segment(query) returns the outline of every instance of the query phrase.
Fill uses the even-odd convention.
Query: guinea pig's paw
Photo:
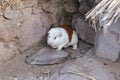
[[[55,50],[59,51],[62,49],[58,48]]]
[[[55,50],[59,51],[64,47],[59,47]]]
[[[77,49],[77,44],[74,44],[72,49],[75,50]]]
[[[77,50],[79,48],[72,48],[73,50]]]

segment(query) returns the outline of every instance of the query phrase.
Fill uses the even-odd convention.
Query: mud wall
[[[68,24],[73,25],[73,27],[77,32],[79,37],[83,39],[84,40],[88,40],[88,42],[93,43],[94,30],[90,29],[90,31],[86,31],[86,27],[87,29],[89,26],[87,22],[83,21],[84,19],[84,15],[90,8],[88,7],[92,5],[87,5],[87,3],[83,0],[84,1],[78,0],[1,0],[0,3],[0,65],[8,60],[13,58],[14,57],[18,54],[28,53],[32,53],[44,46],[46,34],[50,27],[53,26],[57,27],[58,26],[61,24]],[[82,27],[81,25],[82,23]]]

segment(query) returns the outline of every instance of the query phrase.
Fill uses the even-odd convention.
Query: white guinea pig
[[[67,25],[61,25],[61,26],[56,28],[52,28],[48,31],[47,44],[53,48],[57,48],[57,50],[62,50],[60,49],[65,48],[71,46],[74,48],[72,49],[77,49],[78,38],[76,33],[72,28],[71,26]]]

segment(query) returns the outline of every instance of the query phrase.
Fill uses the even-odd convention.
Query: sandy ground
[[[67,70],[68,68],[67,69],[65,67],[76,66],[76,67],[73,67],[73,70],[74,68],[77,69],[76,67],[80,68],[83,67],[83,65],[86,65],[89,68],[91,69],[91,67],[88,66],[94,66],[97,65],[97,67],[92,67],[93,68],[95,69],[92,71],[92,74],[94,73],[94,74],[96,74],[96,75],[94,75],[94,77],[98,78],[97,80],[120,80],[120,62],[113,63],[113,62],[104,59],[98,58],[96,56],[95,57],[92,51],[90,51],[86,53],[84,49],[85,49],[85,47],[86,47],[86,49],[89,49],[90,47],[89,47],[85,45],[84,46],[80,46],[80,50],[78,50],[84,53],[85,52],[86,54],[83,54],[82,56],[78,57],[78,55],[80,55],[80,53],[78,53],[76,54],[76,53],[72,54],[71,55],[73,59],[67,61],[61,64],[57,64],[57,65],[49,65],[49,66],[29,65],[25,63],[25,58],[28,54],[19,54],[19,55],[17,55],[14,58],[10,60],[0,67],[0,80],[48,80],[48,78],[52,80],[64,80],[64,79],[61,79],[61,77],[59,78],[59,76],[58,76],[58,79],[56,78],[56,79],[52,79],[52,78],[50,78],[51,75],[54,75],[54,73],[60,72],[58,72],[63,70],[63,71],[66,71],[64,69],[66,69]],[[99,76],[100,75],[95,73],[97,69],[98,70],[100,74],[101,73],[102,74],[101,70],[104,70],[104,69],[107,70],[106,73],[108,73],[110,71],[111,74],[110,74],[110,77],[105,79],[105,78],[99,78],[99,77],[101,77],[101,76]],[[93,62],[93,63],[89,63],[85,61]],[[78,79],[70,79],[70,80],[78,80]],[[69,52],[73,52],[68,49],[67,49]],[[81,78],[81,79],[79,78],[80,80],[85,80]],[[114,78],[110,78],[110,77],[114,77]],[[89,80],[89,79],[86,79],[86,80]],[[82,69],[83,71],[84,69]],[[107,74],[105,74],[106,76]],[[93,60],[93,61],[90,60]],[[94,61],[95,61],[95,64]],[[86,57],[86,56],[88,56]],[[87,60],[87,59],[89,59]],[[74,63],[76,63],[74,64]],[[77,64],[77,66],[76,65]],[[99,67],[97,68],[97,67]],[[115,76],[116,75],[116,77]],[[67,78],[69,78],[67,77]],[[104,72],[105,73],[105,72]],[[103,74],[104,75],[104,74]],[[75,77],[75,76],[74,76]],[[110,78],[110,79],[109,78]],[[67,80],[67,79],[66,80]]]
[[[3,65],[0,67],[0,80],[17,80],[15,79],[20,80],[43,80],[44,76],[47,76],[49,70],[53,67],[55,67],[52,71],[53,73],[59,69],[59,67],[63,64],[55,65],[44,66],[34,65],[29,65],[25,63],[25,56],[28,54],[22,54],[18,55],[11,60],[7,62]]]

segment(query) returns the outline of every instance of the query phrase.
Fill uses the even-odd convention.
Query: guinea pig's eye
[[[56,39],[56,38],[57,37],[53,38]]]

